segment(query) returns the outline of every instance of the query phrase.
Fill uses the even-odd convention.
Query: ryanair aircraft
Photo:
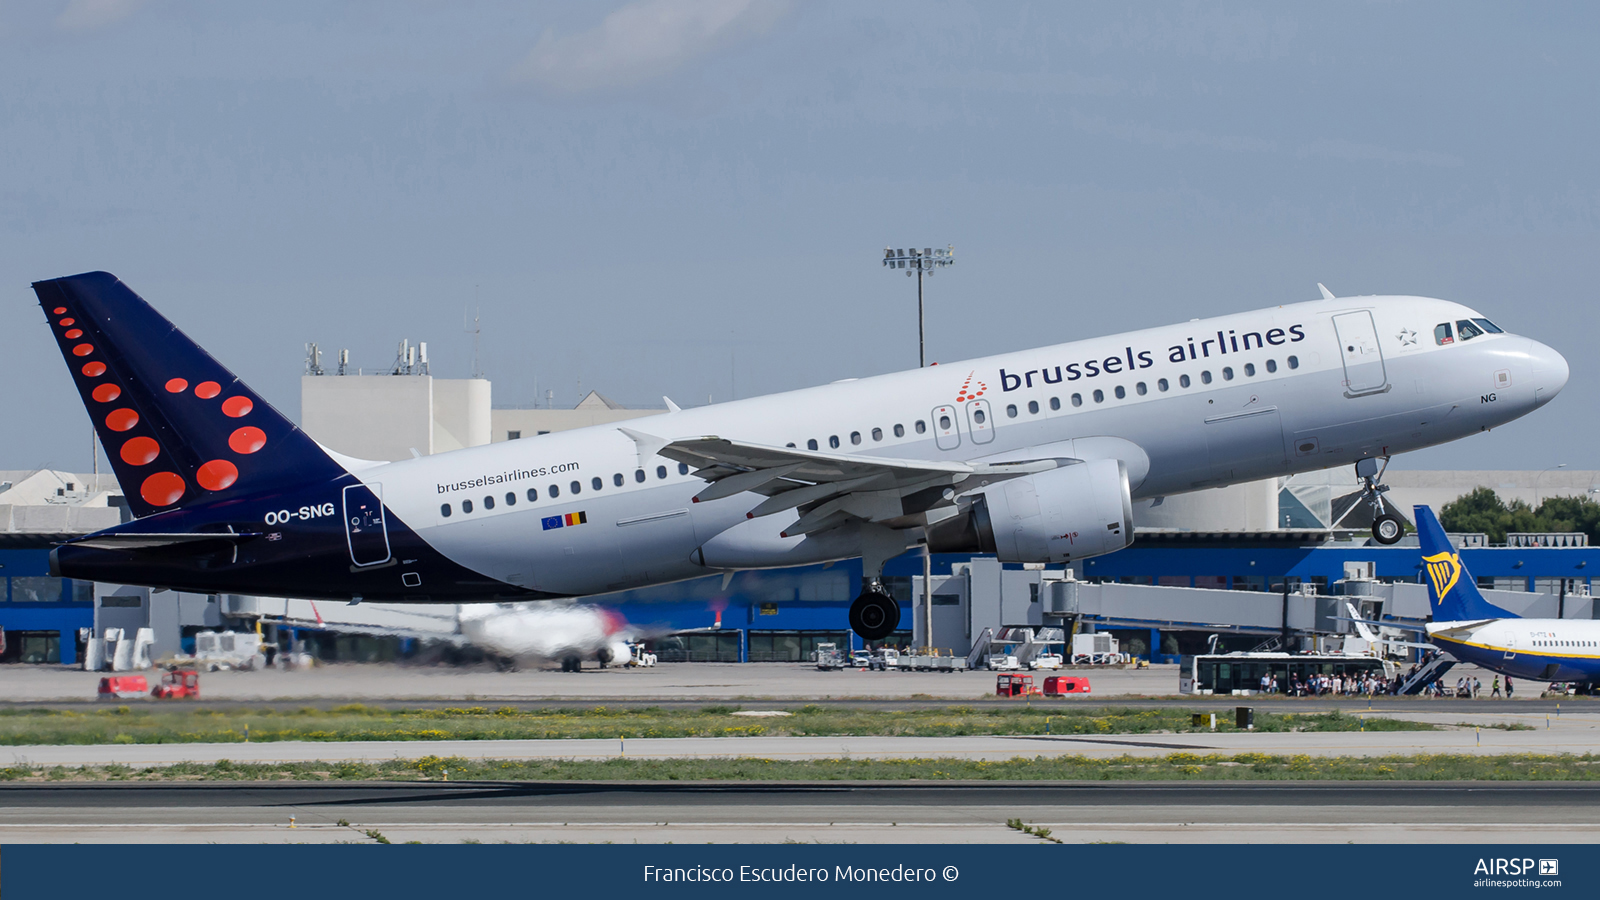
[[[862,558],[865,583],[848,616],[855,632],[877,641],[897,628],[901,608],[880,583],[884,563],[909,549],[992,553],[1005,562],[1056,564],[1117,551],[1132,542],[1134,500],[1356,463],[1381,542],[1398,541],[1404,527],[1384,507],[1377,460],[1502,426],[1550,401],[1568,381],[1568,363],[1547,345],[1504,331],[1478,311],[1443,300],[1404,296],[1323,299],[868,378],[660,415],[628,427],[595,426],[390,463],[352,459],[320,446],[112,275],[96,272],[35,283],[34,291],[137,520],[62,544],[51,554],[54,572],[66,577],[207,592],[394,602],[522,601],[592,595],[716,574]]]
[[[1433,621],[1425,627],[1430,641],[1458,659],[1514,677],[1563,682],[1591,682],[1600,680],[1600,621],[1521,618],[1486,601],[1430,508],[1418,505],[1414,509],[1432,605]]]

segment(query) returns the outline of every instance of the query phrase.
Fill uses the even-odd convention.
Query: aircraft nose
[[[1530,340],[1529,355],[1534,364],[1535,407],[1541,406],[1556,396],[1567,383],[1570,373],[1569,365],[1565,358],[1555,349],[1537,341]]]

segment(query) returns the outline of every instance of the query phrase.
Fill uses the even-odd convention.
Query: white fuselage
[[[1450,622],[1429,624],[1426,628],[1431,641],[1460,660],[1512,676],[1549,681],[1600,681],[1600,622],[1583,620],[1506,618],[1473,623]]]
[[[1121,458],[1135,499],[1338,466],[1438,444],[1506,423],[1546,403],[1565,383],[1568,368],[1559,354],[1524,336],[1491,333],[1441,346],[1433,337],[1436,324],[1481,317],[1459,304],[1419,297],[1365,297],[1302,303],[867,378],[633,420],[629,427],[665,439],[712,434],[749,443],[914,460],[991,461],[1052,457]],[[589,595],[713,574],[690,559],[697,547],[734,525],[763,497],[746,493],[698,504],[690,501],[707,483],[662,457],[640,460],[639,444],[613,426],[595,426],[392,463],[349,466],[403,522],[451,560],[508,584],[563,595]],[[776,532],[795,517],[775,515],[762,519]],[[558,515],[568,527],[545,527]]]

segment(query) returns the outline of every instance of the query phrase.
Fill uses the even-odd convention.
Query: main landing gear
[[[1371,510],[1372,517],[1371,534],[1379,544],[1390,545],[1397,543],[1405,534],[1405,525],[1402,519],[1388,511],[1383,496],[1391,487],[1380,483],[1391,458],[1383,457],[1381,468],[1377,458],[1362,459],[1356,463],[1356,473],[1363,483],[1360,498],[1351,506],[1352,510],[1364,502]]]
[[[849,623],[852,630],[866,641],[880,641],[896,631],[900,618],[899,605],[876,577],[864,580],[862,592],[851,605],[849,612]]]

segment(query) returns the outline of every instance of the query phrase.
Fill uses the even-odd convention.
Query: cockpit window
[[[1439,345],[1446,345],[1454,343],[1453,330],[1449,322],[1438,324],[1434,330],[1435,341]]]
[[[1459,337],[1461,341],[1469,340],[1483,334],[1483,330],[1478,327],[1468,320],[1460,320],[1456,323]]]
[[[1482,328],[1485,332],[1495,334],[1503,333],[1503,330],[1486,318],[1476,318],[1472,320],[1476,325]]]

